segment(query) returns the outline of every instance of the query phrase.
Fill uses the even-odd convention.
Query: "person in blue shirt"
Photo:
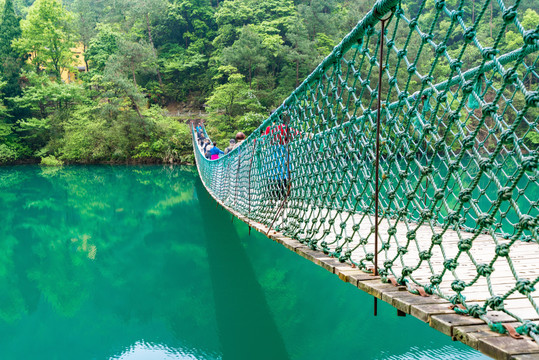
[[[224,155],[224,152],[218,148],[216,142],[215,143],[214,141],[213,146],[209,151],[210,155],[210,160],[214,160],[218,159],[220,155]]]

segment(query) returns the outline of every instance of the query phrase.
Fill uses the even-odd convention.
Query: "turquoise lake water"
[[[395,309],[379,301],[379,316],[373,317],[373,298],[255,231],[249,237],[247,226],[216,205],[203,188],[194,167],[126,167],[97,166],[53,168],[20,166],[0,168],[0,359],[223,359],[227,360],[288,359],[485,359],[483,355],[439,333],[413,317],[397,318]]]

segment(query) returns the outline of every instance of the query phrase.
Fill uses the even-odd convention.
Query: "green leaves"
[[[37,0],[30,8],[27,18],[21,22],[22,33],[21,37],[13,42],[13,46],[22,54],[30,54],[31,62],[37,70],[44,70],[49,73],[54,75],[59,82],[61,74],[61,68],[72,69],[73,55],[71,50],[75,45],[74,39],[75,33],[73,23],[74,19],[74,15],[63,7],[61,0]]]

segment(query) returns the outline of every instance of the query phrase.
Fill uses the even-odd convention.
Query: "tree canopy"
[[[342,0],[17,0],[0,0],[2,11],[0,26],[0,163],[33,160],[51,156],[70,162],[188,161],[192,159],[187,121],[194,118],[182,114],[182,110],[201,113],[213,138],[222,146],[238,131],[250,132],[279,105],[372,7],[372,3]],[[443,34],[450,24],[446,21],[433,22],[435,0],[410,0],[403,4],[406,11],[415,14],[423,7],[421,21],[431,22],[433,33]],[[492,31],[504,21],[498,5],[487,8],[488,20],[480,23],[476,33],[482,44],[493,44]],[[522,0],[518,15],[525,30],[534,30],[539,24],[539,7],[534,0]],[[522,46],[522,36],[509,29],[497,47],[505,53]],[[459,29],[447,42],[447,51],[453,55],[459,51],[464,35]],[[480,10],[474,0],[463,7],[463,18],[471,22]],[[478,65],[483,57],[473,48],[464,55],[463,61]],[[420,73],[429,66],[429,59],[419,59],[416,65]],[[436,77],[447,76],[451,69],[445,65],[437,68]],[[412,36],[409,46],[411,53],[422,44]],[[539,139],[529,136],[524,140],[539,144]],[[456,6],[456,0],[446,0],[448,6]]]

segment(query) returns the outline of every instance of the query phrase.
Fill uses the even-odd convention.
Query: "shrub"
[[[41,162],[40,165],[45,166],[62,166],[63,164],[63,162],[52,155],[49,156],[41,158]]]

